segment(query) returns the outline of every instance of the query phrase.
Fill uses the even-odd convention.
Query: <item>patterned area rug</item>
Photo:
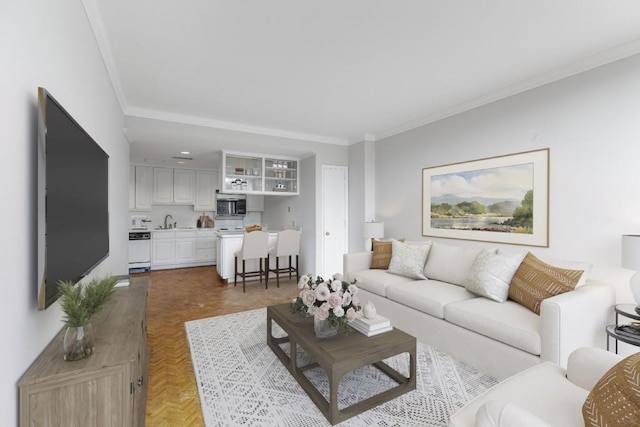
[[[193,321],[185,323],[206,426],[282,426],[301,427],[330,426],[330,424],[266,344],[266,308]],[[494,379],[422,343],[417,344],[417,389],[343,422],[339,426],[446,426],[451,415],[471,399],[498,382]],[[340,383],[338,394],[340,399],[339,408],[345,407],[386,389],[393,387],[396,383],[374,367],[365,367],[346,375]],[[327,376],[321,368],[306,371],[307,376],[326,398],[329,392]],[[409,357],[405,353],[384,361],[404,375],[408,377]],[[301,349],[297,356],[301,367],[310,361]],[[285,336],[283,332],[274,322],[274,336]],[[282,346],[288,352],[288,343]]]

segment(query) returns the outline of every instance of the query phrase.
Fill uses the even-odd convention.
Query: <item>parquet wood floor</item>
[[[148,342],[151,352],[146,414],[146,426],[160,427],[193,426],[203,426],[203,421],[197,388],[184,326],[185,321],[233,313],[290,301],[298,292],[295,280],[283,280],[281,275],[280,288],[276,287],[275,277],[271,275],[268,290],[256,281],[247,283],[247,292],[243,294],[241,286],[225,285],[213,266],[157,271],[132,275],[132,281],[141,276],[148,277],[149,281],[148,300]]]

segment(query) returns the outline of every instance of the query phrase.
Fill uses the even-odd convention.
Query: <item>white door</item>
[[[348,168],[342,166],[322,165],[322,264],[318,273],[324,277],[329,277],[336,273],[343,273],[343,256],[348,250],[348,226],[347,222],[348,214]]]

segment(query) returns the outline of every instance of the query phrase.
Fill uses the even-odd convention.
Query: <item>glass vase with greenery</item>
[[[66,327],[65,336],[63,341],[64,359],[70,361],[84,359],[94,352],[94,340],[91,322],[95,315],[100,312],[114,295],[117,279],[110,276],[101,279],[93,279],[85,284],[75,284],[70,281],[61,281],[58,288],[61,308],[63,312],[63,321]]]

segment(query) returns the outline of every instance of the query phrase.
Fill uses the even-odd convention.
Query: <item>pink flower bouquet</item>
[[[346,330],[349,322],[355,318],[357,313],[361,308],[355,279],[351,284],[344,280],[342,274],[336,274],[330,279],[326,280],[319,276],[314,280],[310,274],[304,274],[297,285],[300,290],[299,296],[292,301],[291,312],[314,316],[317,320],[327,320],[331,326]]]

